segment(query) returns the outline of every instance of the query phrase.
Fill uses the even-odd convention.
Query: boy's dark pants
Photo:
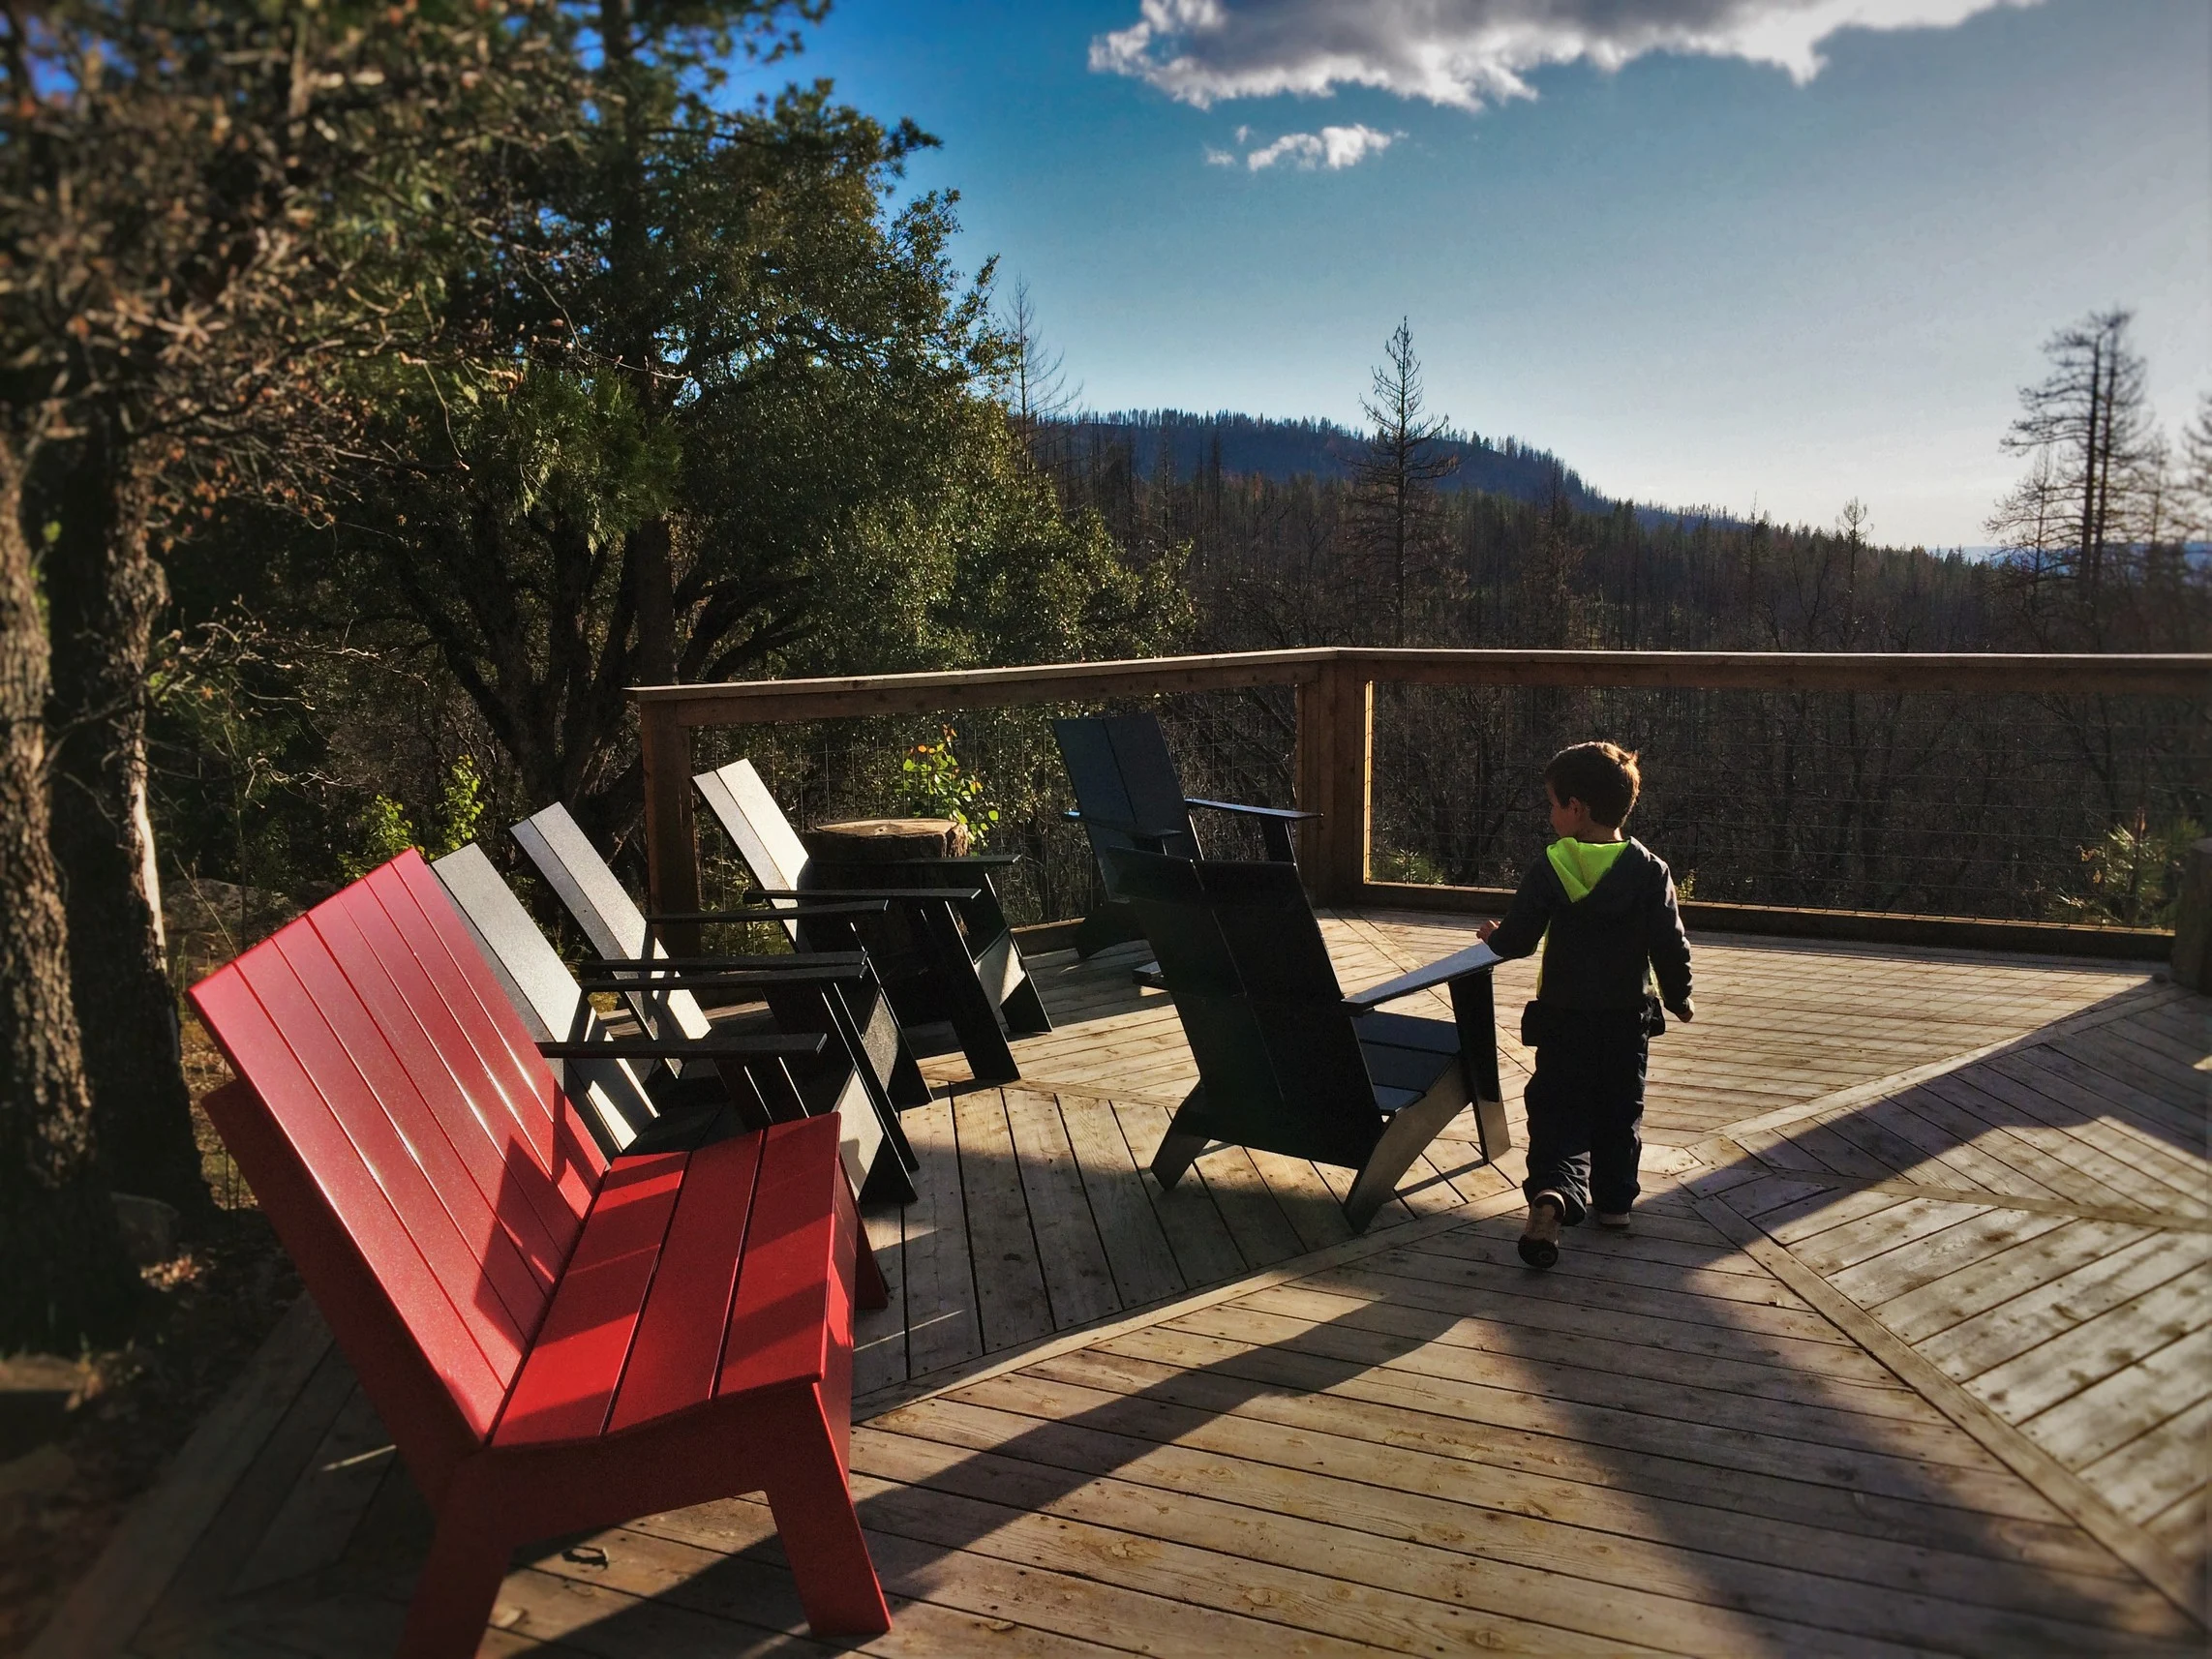
[[[1606,1013],[1576,1016],[1561,1013],[1552,1015],[1546,1041],[1537,1047],[1535,1069],[1525,1093],[1529,1131],[1525,1193],[1531,1201],[1539,1191],[1555,1191],[1564,1199],[1563,1222],[1578,1225],[1589,1209],[1614,1214],[1628,1213],[1640,1190],[1637,1179],[1649,1042],[1641,1021]]]

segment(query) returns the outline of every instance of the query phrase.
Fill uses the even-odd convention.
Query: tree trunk
[[[0,1353],[25,1347],[68,1351],[85,1341],[112,1341],[128,1329],[138,1289],[98,1165],[93,1116],[80,1061],[77,1027],[70,991],[67,929],[50,841],[43,731],[48,662],[30,551],[22,527],[20,457],[0,448],[0,912],[7,920],[0,927]]]
[[[45,563],[52,661],[49,728],[56,734],[51,832],[67,908],[75,995],[82,1035],[83,1064],[107,1179],[114,1190],[161,1198],[190,1215],[210,1211],[180,1060],[175,996],[168,979],[147,795],[146,728],[147,673],[153,625],[166,596],[161,572],[147,550],[144,489],[133,480],[111,427],[93,421],[51,502],[61,530]]]

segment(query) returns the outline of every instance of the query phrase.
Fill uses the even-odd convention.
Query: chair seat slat
[[[750,1135],[712,1143],[694,1152],[664,1252],[665,1258],[641,1320],[609,1424],[616,1431],[696,1405],[714,1397],[739,1283],[765,1136]]]
[[[535,1341],[493,1439],[497,1447],[590,1439],[603,1433],[640,1314],[648,1298],[683,1184],[687,1154],[672,1153],[624,1161],[611,1172]]]

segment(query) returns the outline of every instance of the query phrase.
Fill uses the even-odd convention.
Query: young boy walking
[[[1523,1012],[1522,1041],[1536,1048],[1536,1066],[1527,1089],[1529,1218],[1518,1248],[1524,1262],[1545,1269],[1557,1262],[1561,1226],[1577,1225],[1592,1208],[1600,1227],[1625,1230],[1636,1195],[1649,1039],[1665,1028],[1660,1005],[1685,1023],[1694,1017],[1689,950],[1668,866],[1621,829],[1641,791],[1636,754],[1603,741],[1574,745],[1554,756],[1544,774],[1557,841],[1530,867],[1504,918],[1477,930],[1502,959],[1526,956],[1542,946],[1537,996]]]

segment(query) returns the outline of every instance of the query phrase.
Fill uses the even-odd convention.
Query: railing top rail
[[[668,709],[682,726],[767,723],[1316,681],[1331,667],[1353,669],[1365,678],[1412,683],[1757,690],[1946,691],[2212,696],[2212,654],[1996,653],[1558,650],[1346,647],[1032,665],[924,673],[634,687],[629,694],[642,705]]]
[[[643,706],[674,706],[682,725],[766,723],[1197,690],[1314,681],[1340,653],[1333,648],[1047,664],[923,673],[636,687],[629,694]]]

